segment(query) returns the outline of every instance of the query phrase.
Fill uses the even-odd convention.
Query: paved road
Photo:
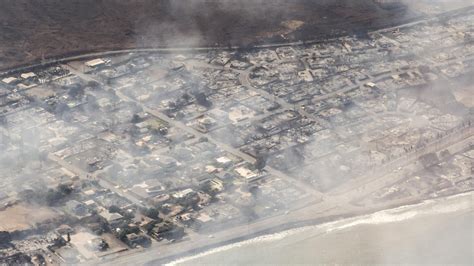
[[[198,138],[205,137],[211,142],[223,150],[228,152],[250,163],[254,163],[255,159],[251,156],[227,144],[217,140],[206,134],[204,134],[186,125],[167,116],[159,111],[148,107],[124,94],[118,89],[114,89],[106,85],[100,80],[91,75],[83,73],[74,68],[69,65],[65,65],[66,68],[76,75],[87,81],[96,81],[103,85],[106,90],[114,90],[117,96],[124,101],[133,102],[140,106],[147,112],[159,119],[163,120],[171,125],[197,137]],[[249,89],[261,95],[272,102],[276,102],[282,106],[287,110],[294,110],[294,105],[289,104],[282,99],[274,96],[263,90],[255,88],[251,85],[248,79],[250,69],[244,71],[240,71],[220,66],[213,65],[201,62],[196,62],[192,61],[187,65],[194,67],[210,68],[214,69],[238,71],[241,83]],[[286,181],[308,194],[318,199],[324,198],[328,200],[329,196],[314,189],[303,181],[293,178],[282,172],[269,166],[264,169],[270,174]],[[312,115],[305,112],[302,108],[298,108],[298,110],[303,117],[312,117]],[[320,118],[313,117],[314,120],[321,120]],[[355,87],[348,90],[356,89],[360,84]],[[318,123],[328,123],[325,121],[321,121]]]
[[[253,234],[283,225],[304,221],[313,221],[318,218],[327,217],[334,215],[346,215],[352,213],[356,213],[355,208],[351,206],[351,202],[356,199],[366,196],[380,189],[397,182],[406,177],[404,172],[395,172],[390,171],[387,175],[369,176],[356,180],[357,184],[345,191],[341,191],[334,196],[325,198],[323,202],[282,215],[256,221],[252,223],[231,228],[220,232],[214,233],[214,238],[211,239],[205,235],[196,234],[189,240],[171,245],[166,245],[161,243],[148,249],[139,252],[123,253],[121,257],[105,258],[99,262],[106,265],[116,265],[143,264],[147,263],[156,264],[162,262],[171,256],[178,255],[196,249],[197,247],[201,248],[226,241],[231,241],[244,235],[249,235]],[[470,143],[474,142],[474,137],[470,136],[452,145],[456,145],[456,150],[460,150]],[[439,147],[447,148],[454,140],[445,137]],[[390,206],[391,202],[377,206],[382,209],[386,206]],[[425,152],[433,152],[432,148],[428,147]],[[415,170],[414,166],[410,163],[410,169]]]
[[[180,129],[189,134],[191,134],[197,138],[205,137],[210,142],[216,145],[221,149],[242,159],[252,164],[255,163],[255,158],[226,143],[220,141],[207,134],[204,134],[188,126],[181,122],[171,118],[157,110],[153,109],[134,99],[122,93],[120,89],[114,89],[94,77],[94,76],[83,73],[74,68],[69,65],[65,65],[66,68],[76,75],[87,81],[96,81],[103,85],[106,90],[113,90],[120,99],[129,102],[133,102],[141,107],[146,112],[163,121],[167,122],[172,126]],[[271,167],[267,166],[265,169],[268,173],[277,177],[282,178],[302,191],[319,199],[323,197],[323,194],[311,188],[306,184],[289,176],[282,172]]]
[[[451,136],[437,140],[405,158],[401,158],[390,163],[390,167],[386,167],[386,169],[378,169],[378,173],[371,173],[363,177],[354,180],[327,195],[321,203],[317,204],[292,212],[287,215],[282,215],[268,219],[260,220],[250,224],[239,226],[214,234],[215,238],[211,239],[203,235],[194,235],[192,239],[188,241],[168,246],[167,245],[154,247],[139,253],[103,261],[102,262],[106,264],[116,264],[125,265],[131,263],[156,263],[161,261],[153,259],[162,259],[169,256],[181,254],[199,247],[204,247],[207,245],[216,244],[222,241],[231,240],[243,235],[245,235],[292,222],[311,220],[320,217],[324,217],[333,214],[343,214],[354,210],[351,206],[351,202],[355,199],[366,196],[382,188],[400,181],[404,178],[407,173],[406,171],[399,171],[393,172],[393,169],[401,165],[411,171],[417,170],[416,162],[421,155],[448,148],[454,145],[459,149],[465,147],[474,141],[472,135],[472,126],[467,133],[458,135],[455,133]],[[397,71],[393,71],[364,82],[375,82],[389,77],[394,74],[400,74],[407,71]],[[450,62],[444,62],[436,65],[440,66],[452,63]],[[261,91],[250,86],[249,89],[254,89],[262,95]],[[358,87],[343,88],[347,91]],[[267,95],[268,98],[274,98],[273,96]]]
[[[410,155],[410,158],[396,160],[390,164],[392,166],[385,169],[378,169],[377,173],[371,173],[363,177],[354,180],[327,195],[323,195],[323,202],[287,214],[260,220],[250,224],[239,226],[214,234],[215,238],[211,239],[204,235],[195,234],[191,240],[173,245],[163,245],[159,244],[151,249],[121,257],[103,261],[103,263],[112,264],[146,263],[152,261],[152,258],[163,258],[177,254],[222,241],[234,239],[239,236],[285,224],[291,221],[300,221],[309,220],[334,214],[351,212],[355,208],[350,204],[354,199],[363,197],[373,192],[399,181],[405,177],[406,171],[392,172],[393,168],[403,164],[404,166],[411,165],[406,169],[411,170],[416,170],[414,163],[420,156],[434,151],[434,146],[437,149],[443,149],[453,145],[463,147],[472,141],[472,127],[467,138],[458,139],[449,137],[438,140],[422,149],[417,151],[416,155]],[[375,83],[392,75],[402,73],[407,71],[393,71],[370,80]],[[164,120],[169,120],[169,118],[158,112],[157,115]],[[342,89],[345,91],[356,89],[359,85],[352,87]],[[249,88],[263,95],[261,90],[254,88],[250,86]],[[265,95],[270,99],[274,99],[273,95]],[[223,67],[213,66],[208,67],[224,69]],[[450,62],[445,62],[438,65],[448,64]],[[125,96],[121,96],[128,100],[132,100]],[[184,129],[188,128],[184,125],[180,125]],[[199,66],[206,67],[204,64]]]
[[[116,185],[108,181],[98,178],[97,178],[96,174],[91,174],[79,168],[57,156],[51,153],[47,155],[49,159],[57,163],[61,166],[75,174],[81,179],[86,180],[97,180],[100,186],[113,192],[127,199],[131,202],[137,205],[137,206],[144,207],[143,203],[138,199],[129,193],[120,189],[116,188]]]
[[[461,131],[454,133],[452,133],[439,139],[435,139],[429,143],[426,144],[423,148],[415,150],[414,151],[391,161],[383,165],[372,170],[368,170],[366,175],[362,177],[353,179],[330,191],[329,195],[335,196],[342,195],[347,195],[351,192],[367,185],[381,179],[387,179],[383,174],[388,174],[393,171],[400,168],[414,163],[421,157],[428,154],[433,153],[455,146],[457,153],[474,142],[474,131],[472,126],[466,128]],[[396,180],[390,179],[387,180],[391,182]]]
[[[165,47],[125,49],[100,52],[93,52],[80,55],[60,58],[53,58],[45,60],[43,62],[22,67],[14,68],[0,73],[8,73],[20,71],[24,71],[30,69],[43,66],[47,64],[65,63],[67,62],[92,58],[110,56],[131,53],[174,53],[197,52],[203,52],[215,50],[233,50],[242,48],[235,45],[231,47],[227,46],[214,47]],[[398,29],[412,26],[436,20],[445,14],[439,14],[429,17],[423,17],[418,20],[389,28],[381,29],[369,33],[375,33],[386,32]],[[274,48],[292,46],[309,45],[323,42],[320,39],[315,39],[315,40],[291,42],[278,43],[259,45],[257,45],[253,48],[257,49]],[[448,12],[450,14],[466,12],[471,12],[474,7],[466,7]],[[330,38],[323,40],[326,41],[336,40],[340,37],[336,37]]]
[[[141,264],[152,261],[155,258],[163,258],[167,256],[177,254],[200,247],[225,240],[231,240],[237,237],[269,228],[292,221],[310,220],[331,214],[347,212],[347,203],[356,196],[360,196],[367,195],[381,188],[394,181],[394,175],[386,175],[384,176],[372,176],[360,179],[347,190],[340,190],[341,193],[335,193],[330,197],[326,197],[323,202],[291,213],[287,215],[283,215],[267,219],[260,220],[250,224],[240,226],[227,230],[215,234],[215,238],[211,239],[202,235],[193,235],[193,240],[171,245],[166,245],[160,244],[142,252],[116,258],[110,260],[106,259],[102,262],[109,264]],[[134,49],[132,50],[113,51],[102,53],[95,53],[74,57],[65,58],[54,61],[55,63],[124,53],[135,52],[165,52],[168,50],[158,49]],[[143,106],[144,110],[180,129],[199,137],[203,134],[185,125],[166,116],[158,111]],[[210,141],[227,151],[249,162],[254,162],[254,158],[236,149],[218,141],[211,139]],[[137,102],[119,91],[116,91],[118,96],[124,100]],[[78,75],[86,80],[96,80],[91,76],[78,73]],[[337,93],[340,93],[357,88],[361,84],[357,84],[352,87],[348,87]],[[248,72],[241,76],[241,82],[245,83],[248,82]],[[438,143],[438,146],[445,147],[453,144],[446,140],[446,143]],[[303,44],[297,43],[281,45],[282,46]],[[275,99],[273,95],[265,95],[267,97]],[[270,45],[266,48],[277,47],[277,45]],[[413,22],[416,23],[422,23],[427,20]],[[448,64],[451,62],[445,62],[438,65]],[[249,89],[254,89],[249,82]],[[77,169],[72,172],[78,173],[80,169]],[[365,82],[371,81],[375,83],[375,78]],[[325,196],[319,193],[315,196]],[[284,108],[290,107],[285,103]],[[61,165],[68,162],[63,162],[59,161]],[[284,178],[293,178],[283,175]],[[180,51],[175,49],[167,51]],[[184,49],[181,51],[187,51],[190,49]],[[377,80],[384,78],[379,76]],[[472,141],[472,137],[466,140]],[[261,90],[257,91],[263,95]],[[429,147],[426,152],[431,151]],[[402,25],[395,28],[404,27]],[[293,104],[290,109],[294,109]],[[415,160],[420,157],[412,158]],[[207,48],[199,48],[205,50]],[[370,183],[370,187],[366,185]],[[392,75],[391,73],[385,76]]]

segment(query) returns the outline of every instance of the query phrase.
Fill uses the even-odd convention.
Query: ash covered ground
[[[66,57],[0,73],[0,265],[33,264],[37,265],[86,264],[155,265],[242,241],[294,228],[363,215],[399,206],[472,192],[474,185],[472,162],[474,158],[473,90],[474,62],[474,2],[467,0],[403,0],[409,6],[384,9],[370,3],[326,1],[304,6],[311,1],[239,1],[182,1],[156,2],[150,9],[141,1],[114,4],[110,1],[53,2],[46,0],[37,3],[0,0],[0,37],[12,41],[0,47],[9,57],[3,56],[2,67],[35,63],[41,58]],[[109,49],[152,47],[198,47],[202,49],[121,51],[117,53]],[[382,237],[365,241],[364,247],[380,246],[386,240]],[[453,255],[472,262],[472,254],[452,249]],[[27,21],[33,13],[45,23]],[[406,233],[390,230],[405,239],[413,239]],[[392,27],[370,31],[393,23],[402,23]],[[303,38],[322,42],[292,42]],[[431,236],[446,243],[453,243],[437,235]],[[245,49],[222,49],[231,45]]]

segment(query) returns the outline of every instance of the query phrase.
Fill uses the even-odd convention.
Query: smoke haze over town
[[[161,1],[73,0],[0,0],[0,213],[0,264],[66,265],[71,264],[260,264],[343,263],[380,264],[433,262],[434,257],[447,264],[469,264],[473,258],[467,251],[472,243],[472,228],[468,228],[472,210],[474,140],[473,124],[474,5],[469,1],[422,0],[418,1],[203,0]],[[444,226],[461,227],[439,237],[433,235]],[[314,248],[331,247],[326,255],[314,259]],[[424,217],[431,228],[413,230],[406,225],[413,220],[413,227],[422,228]],[[429,248],[419,248],[432,242],[438,257],[430,256]],[[394,239],[399,235],[416,241],[405,243]]]

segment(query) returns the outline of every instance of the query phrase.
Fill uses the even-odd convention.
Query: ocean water
[[[448,264],[465,265],[474,265],[474,192],[427,201],[421,203],[378,212],[368,215],[312,226],[303,227],[274,234],[261,236],[241,242],[224,246],[206,252],[172,261],[169,265],[294,265],[337,264],[391,264],[444,265]]]

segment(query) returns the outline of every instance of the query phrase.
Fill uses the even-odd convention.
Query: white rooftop
[[[2,79],[2,83],[3,82],[7,84],[9,84],[17,80],[17,78],[13,77],[10,77]]]
[[[247,179],[251,179],[252,178],[257,177],[257,173],[254,172],[247,168],[243,167],[238,167],[240,168],[236,168],[235,170],[238,174]]]
[[[226,164],[232,161],[231,160],[231,159],[228,158],[224,156],[220,157],[216,159],[217,162],[222,164]]]
[[[98,59],[91,60],[86,62],[85,64],[90,67],[94,67],[107,63],[102,59],[98,58]]]
[[[27,72],[29,73],[25,73],[21,74],[21,78],[25,79],[32,78],[36,76],[36,74],[32,72]]]
[[[190,193],[194,192],[193,191],[193,190],[189,188],[190,189],[186,189],[182,191],[174,193],[173,197],[174,196],[176,198],[182,198],[189,194]]]

